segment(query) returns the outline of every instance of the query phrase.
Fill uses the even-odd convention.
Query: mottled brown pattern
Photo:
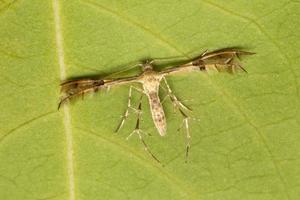
[[[190,146],[190,140],[191,136],[189,132],[189,121],[190,119],[186,111],[191,111],[187,107],[183,105],[173,93],[167,82],[165,76],[185,72],[197,72],[204,71],[202,72],[211,71],[235,73],[239,70],[247,71],[239,64],[238,59],[239,57],[245,55],[251,55],[255,53],[243,51],[238,49],[226,48],[228,49],[222,49],[215,51],[202,53],[201,55],[183,64],[158,71],[154,69],[153,65],[154,60],[148,61],[140,65],[143,70],[140,74],[133,76],[110,79],[87,79],[71,80],[61,84],[61,90],[63,93],[58,108],[59,108],[61,104],[69,100],[78,96],[82,96],[87,93],[105,89],[115,86],[134,83],[138,83],[142,85],[143,89],[130,86],[127,108],[117,129],[117,131],[122,127],[129,114],[130,107],[136,109],[131,104],[131,91],[134,89],[142,94],[138,108],[136,127],[130,136],[133,134],[137,134],[146,151],[157,161],[159,161],[151,152],[143,139],[140,128],[140,125],[142,96],[147,95],[153,122],[158,131],[161,136],[165,136],[167,127],[166,120],[163,108],[158,95],[161,82],[161,80],[164,80],[164,90],[170,98],[174,107],[179,111],[183,118],[182,126],[185,130],[186,134],[186,157],[187,159]]]
[[[157,92],[152,92],[148,94],[151,113],[153,121],[160,135],[162,136],[166,135],[166,131],[167,127],[165,117],[165,115]]]

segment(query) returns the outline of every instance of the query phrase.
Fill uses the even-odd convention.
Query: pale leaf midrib
[[[71,118],[69,108],[68,106],[63,106],[63,122],[64,126],[67,150],[67,170],[68,178],[69,196],[68,200],[75,200],[75,190],[74,179],[73,146],[73,138],[71,126]],[[62,27],[60,15],[60,7],[59,0],[53,0],[53,11],[54,15],[55,33],[56,48],[57,52],[58,60],[60,75],[60,79],[63,80],[66,78],[66,68],[64,56],[63,37],[61,27]]]

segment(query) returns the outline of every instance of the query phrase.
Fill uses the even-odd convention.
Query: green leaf
[[[6,200],[27,199],[83,200],[92,199],[152,199],[253,200],[296,200],[300,198],[300,120],[299,111],[300,5],[299,1],[269,1],[173,0],[140,1],[136,0],[117,1],[105,0],[51,0],[47,1],[33,0],[0,0],[0,106],[0,199]],[[59,100],[59,85],[62,79],[78,76],[110,74],[129,67],[131,63],[147,58],[156,58],[180,56],[187,60],[207,50],[238,46],[257,53],[241,60],[249,74],[214,74],[194,73],[168,77],[168,81],[177,96],[193,109],[192,117],[198,118],[202,121],[191,121],[192,145],[188,163],[184,163],[185,147],[185,135],[177,131],[182,119],[178,113],[173,113],[171,103],[166,101],[164,105],[167,117],[168,128],[167,137],[159,137],[150,116],[147,99],[144,98],[142,129],[153,136],[144,138],[151,149],[164,165],[157,164],[144,150],[136,135],[126,140],[135,125],[135,115],[131,114],[124,127],[118,134],[113,133],[126,107],[129,86],[116,87],[107,92],[102,92],[67,105],[57,112],[57,104]],[[140,96],[135,93],[134,104]]]

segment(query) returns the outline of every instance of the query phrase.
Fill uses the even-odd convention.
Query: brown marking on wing
[[[238,59],[243,55],[251,55],[255,54],[255,53],[244,51],[236,49],[223,49],[215,51],[206,53],[205,53],[200,56],[191,62],[193,66],[197,66],[202,71],[217,70],[218,72],[225,71],[231,73],[233,73],[240,69],[244,71],[244,72],[248,72],[239,64]]]
[[[72,80],[64,82],[61,85],[61,92],[63,93],[61,97],[61,99],[58,105],[58,110],[62,104],[67,101],[81,95],[83,97],[85,93],[93,92],[97,92],[103,85],[104,87],[104,80],[83,79],[82,79],[80,80]]]

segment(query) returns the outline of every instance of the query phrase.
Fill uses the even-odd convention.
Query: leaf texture
[[[51,0],[47,1],[33,0],[0,0],[0,166],[0,199],[10,200],[27,199],[80,200],[95,199],[166,199],[241,200],[295,200],[300,198],[300,131],[299,100],[300,72],[299,63],[300,1],[266,1],[176,0],[139,1],[135,0],[116,1],[108,0]],[[188,163],[184,163],[185,147],[185,135],[177,130],[182,120],[179,114],[173,112],[171,103],[167,100],[164,104],[167,117],[168,129],[166,137],[159,137],[151,119],[147,99],[143,100],[142,129],[152,135],[144,139],[164,165],[157,163],[143,151],[143,147],[136,136],[126,139],[135,126],[135,112],[131,113],[123,129],[117,134],[113,133],[126,107],[129,86],[116,87],[107,92],[101,92],[70,104],[57,111],[59,99],[59,83],[71,77],[94,75],[107,75],[128,68],[132,63],[148,58],[179,57],[187,60],[207,50],[214,50],[226,47],[240,47],[258,53],[241,61],[248,72],[233,75],[217,73],[211,74],[200,73],[182,74],[167,78],[175,94],[193,110],[192,116],[201,120],[191,122],[192,144]],[[140,94],[134,94],[133,103],[137,102]]]

